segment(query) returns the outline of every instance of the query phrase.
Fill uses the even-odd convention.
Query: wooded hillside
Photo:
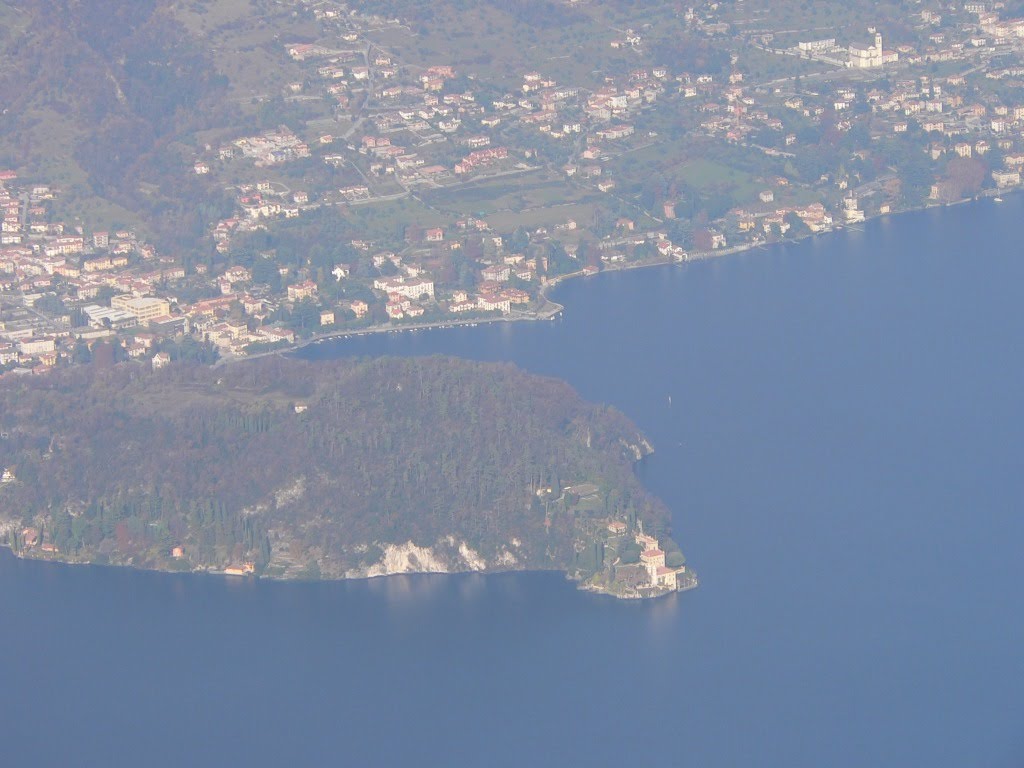
[[[275,357],[219,368],[179,365],[155,372],[135,363],[104,370],[85,367],[0,383],[0,467],[11,470],[0,490],[0,524],[6,519],[14,545],[24,527],[42,528],[41,541],[54,545],[62,557],[159,567],[220,567],[248,560],[293,576],[302,568],[331,577],[371,566],[388,543],[433,546],[450,538],[466,544],[493,566],[572,569],[583,531],[599,528],[604,519],[643,520],[646,530],[665,531],[666,509],[644,491],[632,472],[632,463],[647,447],[634,425],[613,409],[583,402],[567,384],[506,366],[438,357],[314,363]],[[581,482],[598,486],[585,505],[564,488]],[[181,545],[188,557],[171,562],[170,551]]]

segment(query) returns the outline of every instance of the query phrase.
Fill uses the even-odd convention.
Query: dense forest
[[[668,513],[637,481],[631,465],[648,448],[634,425],[613,409],[583,402],[566,383],[528,374],[508,364],[484,364],[440,357],[315,363],[274,357],[223,367],[180,364],[156,371],[137,363],[76,367],[45,376],[0,381],[0,469],[8,470],[0,487],[0,526],[6,525],[9,544],[24,549],[26,528],[63,558],[162,568],[218,568],[247,561],[268,575],[336,577],[365,571],[379,561],[387,544],[434,547],[436,553],[467,546],[491,567],[574,569],[587,545],[585,531],[600,530],[607,519],[642,520],[646,531],[665,532]],[[583,482],[596,490],[584,506],[570,488]],[[466,567],[457,557],[448,561],[453,569]],[[176,546],[185,556],[169,557]]]

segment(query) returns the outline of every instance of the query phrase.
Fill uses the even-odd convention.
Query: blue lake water
[[[1024,252],[1019,235],[1024,197],[988,202],[872,222],[865,228],[709,262],[600,276],[563,285],[554,297],[568,307],[562,320],[366,337],[311,347],[304,356],[445,354],[514,362],[529,370],[568,379],[585,397],[617,405],[646,431],[658,451],[638,469],[646,484],[673,508],[676,537],[703,581],[699,590],[653,602],[625,603],[578,592],[558,574],[422,576],[336,584],[274,584],[23,562],[0,552],[0,765],[225,765],[515,766],[655,764],[717,766],[1022,766],[1024,762]]]

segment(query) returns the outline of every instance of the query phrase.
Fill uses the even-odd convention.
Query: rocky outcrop
[[[406,573],[446,573],[452,570],[451,565],[447,558],[435,552],[433,547],[420,547],[410,541],[403,544],[389,544],[383,547],[384,552],[380,562],[367,569],[365,576],[371,577],[376,576]]]
[[[632,442],[622,439],[620,441],[627,455],[634,461],[639,461],[648,455],[652,454],[654,451],[653,447],[647,439],[641,435],[637,435],[636,439]]]
[[[383,552],[380,560],[364,570],[351,570],[345,574],[347,578],[371,577],[398,574],[423,573],[445,573],[488,570],[489,565],[484,557],[465,542],[458,542],[451,536],[431,546],[419,546],[410,541],[400,544],[388,544],[380,546]],[[516,562],[513,555],[510,564]]]

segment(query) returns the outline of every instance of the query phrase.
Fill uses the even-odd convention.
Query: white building
[[[108,308],[93,304],[83,306],[82,310],[88,319],[91,327],[98,328],[126,328],[138,325],[138,318],[133,314],[122,309]]]
[[[492,311],[496,310],[500,311],[504,314],[510,313],[510,300],[500,295],[483,294],[479,296],[477,300],[477,306],[480,310],[487,311]]]
[[[994,170],[991,175],[998,188],[1004,188],[1019,185],[1021,179],[1019,171],[1001,170]]]
[[[882,45],[882,37],[881,33],[875,33],[873,44],[869,46],[849,45],[849,57],[848,66],[854,68],[877,68],[898,61],[898,52],[884,51]]]
[[[19,350],[22,355],[31,356],[55,351],[55,339],[51,337],[26,339],[19,342]]]
[[[798,49],[803,52],[826,52],[836,48],[836,38],[829,38],[820,40],[808,41],[802,41],[798,43]]]
[[[132,315],[140,322],[146,322],[156,317],[166,316],[170,314],[170,303],[165,299],[153,297],[134,297],[128,294],[111,297],[111,309],[125,311]]]
[[[434,284],[432,280],[421,278],[408,279],[401,277],[384,277],[375,279],[374,288],[389,294],[395,293],[410,299],[418,299],[425,294],[431,298],[434,298]]]
[[[844,199],[843,204],[843,208],[844,218],[847,223],[856,223],[865,221],[865,214],[859,207],[857,198],[851,196]]]

